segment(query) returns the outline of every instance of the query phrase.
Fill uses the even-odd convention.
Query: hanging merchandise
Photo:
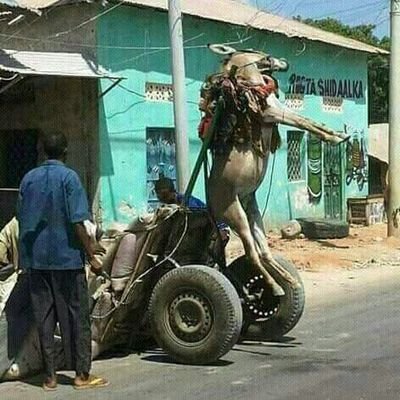
[[[353,146],[350,140],[349,139],[346,143],[346,175],[348,175],[352,173],[353,167],[352,157],[353,151]]]
[[[362,135],[361,139],[360,150],[360,155],[361,159],[360,166],[357,177],[357,183],[359,187],[359,191],[363,189],[365,183],[368,182],[368,178],[367,159],[367,155],[368,153],[366,147],[365,139]]]
[[[360,159],[359,168],[362,169],[365,167],[366,163],[365,157],[366,153],[365,145],[365,141],[364,137],[361,137],[360,144]]]
[[[368,180],[367,163],[366,157],[367,153],[365,139],[361,131],[361,137],[357,136],[354,137],[352,144],[348,143],[346,149],[346,182],[349,186],[354,179],[358,186],[360,191],[363,189],[364,185]]]
[[[307,168],[308,182],[308,191],[311,202],[319,202],[321,198],[322,192],[322,144],[320,139],[315,136],[310,134],[308,137],[308,144],[307,148],[308,160]]]
[[[352,152],[352,163],[353,169],[356,168],[356,169],[360,168],[361,164],[361,149],[360,142],[358,138],[359,137],[355,137],[353,141]]]

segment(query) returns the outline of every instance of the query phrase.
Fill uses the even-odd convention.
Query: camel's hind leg
[[[261,262],[271,267],[293,286],[297,286],[299,284],[292,275],[282,268],[278,262],[273,257],[268,245],[267,237],[265,233],[264,226],[255,195],[255,193],[253,193],[240,200],[247,216],[252,234],[254,238]]]
[[[209,197],[215,201],[211,205],[214,216],[217,220],[224,220],[231,228],[237,232],[243,244],[246,255],[250,260],[259,270],[263,276],[266,282],[272,289],[274,296],[282,296],[285,294],[281,286],[277,283],[264,266],[260,259],[247,217],[237,196],[229,198],[229,196],[219,196],[215,197],[211,196]]]

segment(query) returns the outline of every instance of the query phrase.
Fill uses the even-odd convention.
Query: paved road
[[[256,342],[246,342],[238,345],[216,365],[202,367],[176,365],[161,352],[153,351],[139,355],[135,354],[95,362],[93,371],[109,378],[112,383],[110,387],[94,391],[78,392],[69,386],[69,377],[63,377],[64,382],[56,393],[44,394],[38,386],[41,381],[34,380],[27,383],[0,383],[0,400],[27,399],[80,399],[195,400],[255,399],[268,400],[400,400],[400,311],[400,267],[385,267],[384,270],[373,269],[328,273],[304,273],[308,301],[305,314],[298,325],[282,343]]]

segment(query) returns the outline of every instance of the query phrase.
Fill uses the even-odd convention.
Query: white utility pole
[[[168,0],[168,6],[169,24],[172,58],[173,99],[174,105],[175,135],[176,149],[177,179],[177,190],[182,193],[185,191],[190,176],[189,155],[188,126],[186,98],[185,75],[184,53],[183,44],[182,17],[180,4],[180,0]]]
[[[399,110],[400,102],[400,0],[391,0],[391,37],[389,89],[389,185],[388,224],[388,236],[400,237],[400,114]]]

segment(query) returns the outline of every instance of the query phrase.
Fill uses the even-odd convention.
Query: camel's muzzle
[[[257,63],[257,66],[261,73],[283,72],[287,71],[289,67],[289,65],[286,59],[282,58],[278,59],[270,56],[267,56],[267,57],[261,60]]]

